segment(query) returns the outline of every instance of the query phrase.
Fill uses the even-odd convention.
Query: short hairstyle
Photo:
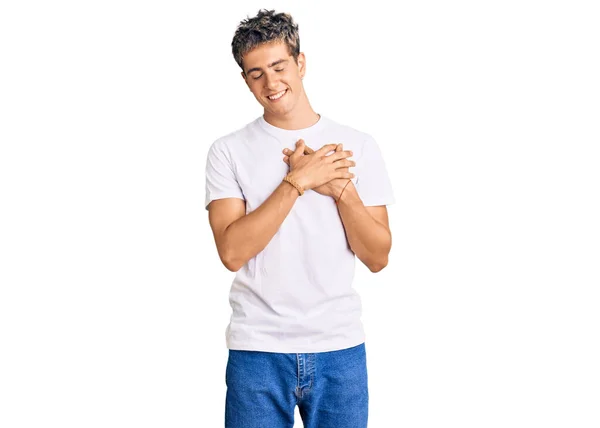
[[[256,47],[263,44],[276,41],[286,43],[289,53],[297,64],[297,60],[300,50],[300,43],[298,30],[298,26],[289,14],[285,13],[277,13],[273,10],[260,9],[255,17],[246,19],[241,21],[237,28],[231,45],[234,58],[238,65],[244,70],[242,63],[244,55]]]

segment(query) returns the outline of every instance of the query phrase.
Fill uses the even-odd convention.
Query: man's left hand
[[[320,194],[333,197],[337,201],[344,188],[348,183],[349,179],[345,178],[341,178],[337,179],[334,179],[330,181],[312,189],[314,191]],[[282,151],[286,155],[283,160],[290,166],[290,158],[295,152],[287,148]],[[305,150],[304,154],[310,154],[314,152],[311,148],[305,145]],[[335,152],[343,151],[343,144],[339,143],[336,148]],[[349,167],[343,167],[338,169],[349,171]],[[350,166],[354,166],[357,164],[353,161],[349,161],[354,164]]]

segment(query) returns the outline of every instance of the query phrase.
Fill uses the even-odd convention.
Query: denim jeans
[[[279,353],[238,350],[229,350],[226,372],[226,383],[227,387],[225,411],[225,428],[293,428],[295,407],[297,405],[305,428],[366,428],[368,416],[368,384],[365,343],[342,350],[313,353]]]

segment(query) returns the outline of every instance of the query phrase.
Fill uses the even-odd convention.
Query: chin
[[[270,111],[274,116],[278,116],[282,118],[290,116],[292,114],[292,110],[286,110],[288,109],[284,110]]]

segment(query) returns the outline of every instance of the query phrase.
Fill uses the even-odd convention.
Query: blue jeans
[[[368,415],[368,384],[365,343],[350,348],[328,352],[308,353],[279,353],[238,350],[230,350],[226,370],[226,383],[227,387],[225,413],[225,428],[293,428],[295,407],[297,404],[305,428],[366,428]]]

